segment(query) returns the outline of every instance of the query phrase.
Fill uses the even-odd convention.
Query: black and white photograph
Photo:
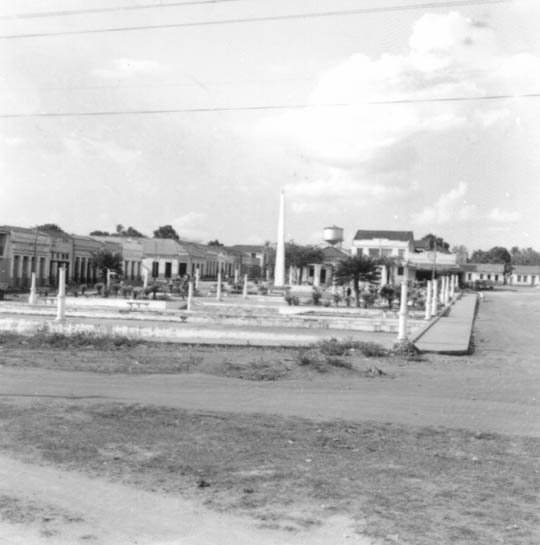
[[[529,0],[0,0],[0,545],[540,545],[540,1]]]

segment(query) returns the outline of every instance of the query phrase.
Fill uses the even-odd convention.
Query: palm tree
[[[110,270],[118,274],[122,274],[123,259],[121,253],[114,253],[106,248],[102,248],[93,254],[93,261],[96,268],[100,271],[103,278],[107,279],[107,270]]]
[[[337,282],[341,284],[352,281],[355,298],[356,306],[360,307],[360,292],[359,285],[360,281],[373,283],[378,281],[379,277],[379,265],[378,261],[367,256],[357,255],[341,260],[339,263],[334,274]]]

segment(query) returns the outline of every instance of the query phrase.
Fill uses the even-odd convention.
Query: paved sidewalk
[[[476,306],[478,297],[477,294],[465,294],[451,307],[447,316],[442,317],[424,332],[419,338],[414,341],[414,345],[422,352],[430,352],[460,355],[468,353],[474,323]]]

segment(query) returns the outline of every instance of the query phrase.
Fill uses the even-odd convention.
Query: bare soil
[[[382,543],[440,544],[493,544],[535,545],[540,542],[540,467],[537,454],[540,448],[540,374],[537,334],[540,324],[540,294],[537,290],[489,293],[481,307],[475,330],[476,353],[466,357],[430,356],[414,362],[391,358],[374,359],[352,352],[336,358],[347,365],[332,365],[327,358],[313,357],[302,366],[297,351],[190,347],[129,347],[77,349],[34,347],[9,342],[2,345],[0,432],[4,453],[34,463],[46,463],[70,472],[74,470],[155,494],[202,503],[213,512],[248,516],[275,533],[268,542],[286,543],[284,535],[311,543],[338,515],[341,526],[324,543],[338,543],[367,536]],[[0,513],[36,512],[27,496],[4,490]],[[56,520],[74,515],[59,510]]]

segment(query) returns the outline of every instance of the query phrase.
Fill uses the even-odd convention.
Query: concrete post
[[[198,265],[195,272],[195,289],[197,290],[199,289],[200,275],[200,268]]]
[[[36,282],[36,273],[32,271],[31,276],[31,286],[30,293],[28,301],[30,305],[34,305],[37,303]]]
[[[66,275],[66,269],[63,267],[59,269],[59,282],[57,298],[57,312],[56,321],[61,321],[65,319],[65,299]]]
[[[293,266],[290,266],[289,269],[289,281],[288,283],[290,287],[293,283]]]
[[[314,287],[320,287],[321,268],[321,264],[315,264],[314,267],[314,279],[313,283]]]
[[[143,271],[143,288],[147,290],[148,286],[149,272],[147,268],[144,268]]]
[[[216,299],[219,301],[221,301],[221,285],[222,279],[221,266],[218,271],[217,280]]]
[[[280,202],[278,224],[277,239],[276,258],[274,276],[274,286],[278,286],[281,287],[285,285],[285,198],[284,191],[281,191],[280,198]]]
[[[248,295],[248,276],[246,273],[244,276],[243,294],[243,298],[246,299],[247,299]]]
[[[446,306],[449,302],[450,298],[450,278],[451,277],[447,276],[445,278],[445,283],[444,302]]]
[[[438,298],[438,280],[433,278],[432,283],[433,286],[432,291],[432,307],[431,312],[432,316],[436,316],[437,312]]]
[[[450,279],[450,299],[453,300],[455,296],[455,275],[452,275]]]
[[[427,285],[427,290],[425,308],[425,317],[426,321],[431,319],[432,305],[432,282],[428,280]]]
[[[235,267],[234,276],[234,283],[235,285],[239,283],[239,272],[238,267]]]
[[[407,341],[407,328],[408,306],[408,289],[407,282],[402,282],[401,287],[401,296],[399,316],[398,341]]]
[[[193,290],[193,282],[191,281],[189,281],[188,286],[188,291],[187,306],[187,310],[190,311],[192,310]]]
[[[386,265],[382,265],[381,268],[381,275],[380,286],[382,287],[388,284],[388,269]]]

